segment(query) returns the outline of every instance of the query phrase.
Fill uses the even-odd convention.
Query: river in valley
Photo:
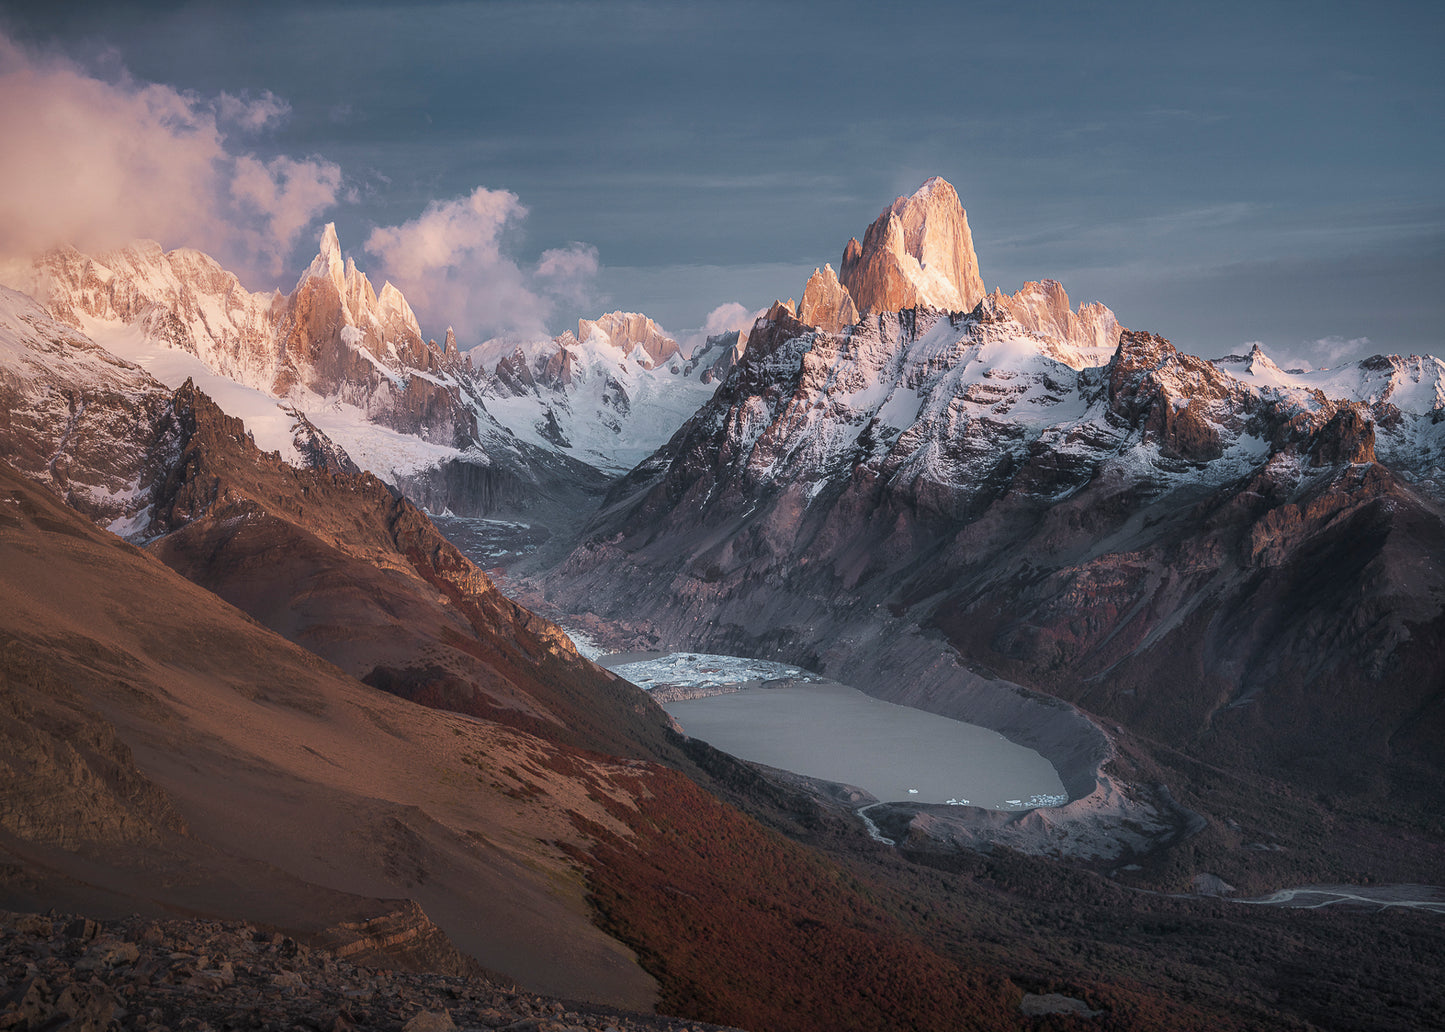
[[[852,688],[782,664],[692,653],[601,657],[603,666],[651,691],[689,735],[737,757],[816,778],[859,787],[881,800],[968,805],[1005,810],[1061,805],[1068,800],[1056,770],[1043,756],[985,728],[877,699]]]
[[[1234,899],[1238,903],[1276,906],[1299,909],[1318,909],[1328,907],[1382,911],[1396,909],[1423,910],[1445,915],[1445,887],[1415,884],[1390,884],[1386,885],[1322,885],[1282,889],[1264,897],[1253,899]]]

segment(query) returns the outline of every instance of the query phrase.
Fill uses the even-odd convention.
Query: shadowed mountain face
[[[368,625],[395,656],[438,655],[443,638],[475,663],[447,681],[460,695],[425,699],[435,710],[375,690],[289,642],[137,548],[92,527],[36,483],[0,463],[0,589],[8,600],[0,630],[0,896],[10,907],[70,907],[102,918],[134,912],[242,917],[331,944],[365,921],[380,922],[399,942],[375,946],[371,962],[467,972],[469,957],[543,992],[635,1007],[648,1007],[658,989],[615,936],[637,949],[670,1011],[753,1027],[822,1031],[852,1020],[1015,1028],[1014,987],[1005,975],[943,950],[900,920],[833,862],[764,828],[687,778],[637,755],[666,754],[707,781],[661,726],[661,712],[635,689],[574,655],[551,626],[506,601],[405,503],[358,476],[297,473],[256,452],[202,396],[183,389],[174,399],[180,462],[157,497],[157,526],[180,523],[154,550],[231,589],[253,614],[304,639],[364,645],[369,634],[316,635],[317,626]],[[729,777],[760,781],[698,743],[690,748]],[[482,700],[500,723],[447,712]],[[413,580],[427,584],[444,616],[420,604]],[[416,634],[376,626],[379,610]],[[781,796],[817,824],[815,804]],[[250,465],[237,471],[222,460],[233,451]]]
[[[1008,298],[992,296],[963,318],[919,308],[872,319],[841,335],[814,330],[777,307],[751,333],[749,350],[713,399],[667,445],[616,485],[578,551],[546,581],[550,598],[564,607],[647,624],[664,641],[803,662],[893,699],[956,715],[965,685],[988,673],[1079,703],[1086,710],[1204,759],[1280,776],[1308,790],[1382,801],[1425,816],[1442,800],[1439,735],[1445,728],[1445,517],[1437,478],[1442,430],[1427,367],[1381,358],[1332,398],[1311,385],[1269,384],[1179,352],[1159,336],[1123,330],[1105,364],[1095,364],[1096,331],[1052,300],[1048,286]],[[972,669],[935,662],[951,645]]]
[[[463,971],[468,967],[426,917],[467,954],[529,986],[569,997],[645,1007],[658,997],[657,974],[673,1010],[803,1030],[835,1027],[850,1012],[917,1022],[939,1012],[953,1025],[1012,1028],[1008,977],[950,957],[872,903],[838,868],[707,795],[679,767],[706,782],[693,753],[736,775],[736,765],[696,744],[685,752],[660,709],[632,686],[580,657],[554,626],[510,602],[411,505],[371,477],[333,468],[299,471],[256,449],[240,426],[189,384],[173,394],[22,304],[22,327],[7,335],[7,387],[29,418],[0,436],[4,454],[26,461],[25,476],[0,465],[0,587],[7,601],[0,627],[0,844],[8,906],[77,908],[97,916],[184,911],[270,923],[329,943],[368,919],[400,930],[376,960]],[[65,455],[74,484],[129,484],[124,520],[147,528],[148,552],[95,528],[58,500],[53,457]],[[647,873],[675,840],[691,846],[665,860],[703,907],[658,912],[642,895],[614,893]],[[847,941],[858,993],[836,993],[837,971],[809,963],[814,941]],[[126,448],[83,447],[44,416],[58,407]],[[759,955],[781,1000],[811,1000],[770,1011],[739,988],[757,976]],[[41,378],[29,358],[39,353],[75,358],[70,377]],[[942,1008],[916,971],[975,990]],[[697,936],[718,955],[704,964],[671,962]],[[102,388],[115,369],[131,378],[119,396]],[[712,841],[746,843],[743,852],[719,858]],[[835,906],[821,913],[809,901],[827,895]],[[362,684],[347,671],[419,703]],[[134,410],[149,416],[123,429]],[[801,921],[812,938],[789,933]]]
[[[866,897],[836,866],[721,803],[677,771],[558,745],[569,731],[548,723],[536,735],[393,698],[291,644],[129,544],[92,527],[35,483],[0,463],[0,588],[7,602],[0,629],[0,898],[11,907],[77,909],[98,917],[185,913],[247,919],[331,944],[354,940],[356,923],[376,919],[398,942],[376,947],[371,962],[464,973],[470,968],[426,916],[468,955],[536,990],[641,1009],[653,1003],[658,988],[626,948],[593,925],[584,890],[607,892],[609,932],[626,936],[666,980],[669,1011],[802,1030],[833,1028],[850,1013],[883,1023],[891,1013],[917,1022],[937,1013],[959,1026],[1011,1028],[1008,979],[940,954]],[[813,946],[834,941],[849,948],[823,969],[809,963]],[[686,907],[653,906],[676,883],[686,884]],[[746,987],[759,976],[759,956],[770,997],[765,1006]],[[650,895],[618,899],[614,893],[640,879]],[[680,937],[701,936],[715,956],[688,949]],[[941,1005],[935,998],[939,981],[961,990]]]
[[[1324,1017],[1317,1001],[1347,980],[1356,961],[1337,950],[1342,936],[1380,950],[1392,993],[1428,984],[1439,936],[1430,915],[1309,915],[1131,893],[1105,879],[1011,854],[955,856],[944,871],[906,863],[868,840],[854,823],[695,743],[687,747],[715,792],[743,800],[798,836],[848,853],[843,864],[759,825],[676,771],[584,753],[494,723],[421,707],[367,687],[268,630],[132,546],[94,528],[33,481],[0,466],[0,851],[7,907],[77,909],[101,918],[129,913],[235,916],[328,943],[351,942],[362,920],[400,940],[374,947],[371,963],[467,971],[425,915],[468,954],[538,990],[641,1007],[658,991],[588,916],[634,947],[658,980],[664,1010],[749,1028],[1029,1028],[1020,986],[1085,998],[1120,1028],[1238,1029]],[[1426,992],[1393,1009],[1406,1024],[1433,1012]],[[1257,962],[1259,952],[1299,959],[1286,977]],[[1188,1002],[1176,998],[1179,981],[1198,987]]]
[[[462,948],[503,972],[556,992],[642,1006],[653,998],[652,984],[621,947],[591,926],[567,849],[586,850],[572,816],[612,827],[609,814],[647,774],[636,762],[677,757],[665,715],[633,687],[579,657],[561,631],[511,602],[434,530],[425,515],[374,478],[327,462],[301,471],[256,448],[241,426],[188,384],[175,393],[51,320],[37,306],[9,294],[0,335],[9,418],[0,427],[0,454],[19,465],[29,480],[5,466],[5,686],[9,693],[7,848],[17,859],[19,900],[116,911],[174,908],[261,920],[308,932],[393,911],[398,897],[418,899]],[[149,555],[86,523],[42,491],[62,496],[93,520],[119,524],[149,542]],[[182,887],[161,892],[158,870]]]
[[[585,850],[589,840],[575,833],[574,814],[626,833],[607,807],[623,811],[647,772],[489,723],[424,708],[371,689],[275,634],[122,540],[93,528],[28,479],[0,463],[0,588],[6,601],[0,640],[0,843],[8,906],[78,908],[97,916],[186,912],[248,918],[304,934],[397,911],[405,897],[419,901],[452,940],[488,966],[554,992],[643,1006],[654,990],[624,949],[591,926],[571,865],[558,846]],[[430,922],[414,914],[397,938],[428,941]],[[441,946],[411,961],[432,968],[446,953]]]
[[[176,393],[173,415],[179,457],[155,495],[150,549],[160,560],[286,637],[375,687],[430,705],[539,730],[556,741],[604,752],[658,759],[673,757],[662,712],[624,683],[578,655],[564,632],[502,596],[483,572],[462,556],[416,507],[371,476],[300,471],[254,450],[233,420],[191,388]]]
[[[7,418],[0,426],[0,454],[94,519],[130,533],[175,569],[294,642],[377,687],[430,704],[529,727],[545,725],[556,740],[609,753],[665,758],[666,716],[621,681],[580,657],[562,631],[501,596],[487,577],[440,535],[421,511],[371,475],[347,472],[319,431],[301,419],[298,430],[319,442],[319,468],[300,470],[255,447],[240,420],[226,415],[189,383],[174,392],[50,318],[29,300],[5,291],[0,330]]]

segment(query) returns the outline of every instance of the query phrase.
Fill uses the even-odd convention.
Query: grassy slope
[[[852,819],[765,779],[729,758],[696,744],[691,750],[715,789],[772,826],[765,831],[684,783],[642,805],[649,822],[630,845],[601,835],[591,876],[595,905],[662,983],[665,1001],[683,1013],[755,1028],[811,1029],[852,1026],[807,994],[820,991],[860,1018],[857,1028],[1017,1028],[1020,992],[1059,992],[1081,998],[1105,1013],[1095,1019],[1051,1018],[1041,1026],[1134,1029],[1350,1028],[1406,1031],[1438,1021],[1437,972],[1445,961],[1445,929],[1439,915],[1414,911],[1371,913],[1275,909],[1132,890],[1096,872],[1000,850],[993,854],[895,851],[870,842]],[[867,937],[872,984],[863,987],[849,970],[859,933]]]

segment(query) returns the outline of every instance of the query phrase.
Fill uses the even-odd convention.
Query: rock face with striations
[[[839,332],[857,323],[859,319],[859,311],[847,289],[841,283],[830,265],[825,265],[822,270],[816,269],[806,285],[798,311],[799,318],[805,323],[816,326],[827,332]]]
[[[868,227],[861,245],[854,237],[844,250],[839,278],[861,313],[878,313],[925,305],[945,311],[968,312],[986,295],[966,216],[953,185],[935,176],[926,181],[911,197],[900,197]]]
[[[653,368],[680,354],[677,342],[658,328],[654,321],[641,313],[614,311],[603,315],[596,320],[578,319],[577,341],[584,342],[600,331],[611,345],[630,355],[639,346],[647,357],[644,368]]]

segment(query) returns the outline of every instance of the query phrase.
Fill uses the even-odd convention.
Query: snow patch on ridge
[[[141,326],[83,317],[87,335],[110,352],[142,368],[173,391],[189,379],[228,414],[240,418],[259,449],[279,453],[283,461],[302,467],[307,461],[294,444],[297,421],[290,409],[300,411],[360,466],[394,486],[398,478],[464,455],[456,448],[435,444],[372,422],[361,407],[300,390],[296,399],[281,401],[263,391],[239,383],[209,369],[199,357],[150,339]]]
[[[1256,345],[1246,357],[1230,356],[1214,361],[1216,366],[1243,381],[1292,393],[1323,392],[1326,397],[1357,401],[1372,405],[1388,402],[1404,413],[1421,416],[1445,411],[1445,362],[1434,356],[1379,355],[1340,367],[1306,371],[1284,371]]]
[[[588,335],[580,341],[569,333],[551,340],[484,345],[470,352],[474,363],[496,372],[484,388],[486,410],[524,442],[571,455],[606,472],[623,473],[644,460],[711,398],[718,384],[702,382],[700,369],[692,369],[679,353],[655,363],[641,343],[623,349],[602,330],[584,319]],[[527,383],[502,382],[498,364],[505,362],[517,363],[526,371]]]
[[[173,391],[190,379],[226,413],[241,419],[261,450],[279,452],[283,460],[294,465],[303,464],[292,438],[294,420],[275,399],[257,389],[245,386],[228,377],[212,371],[194,354],[165,346],[149,337],[142,326],[81,316],[84,333],[108,351],[144,369]]]

